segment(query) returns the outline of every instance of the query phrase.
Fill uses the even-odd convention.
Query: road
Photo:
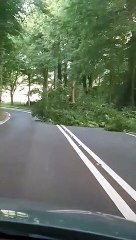
[[[25,200],[33,202],[44,203],[52,209],[57,209],[80,210],[98,212],[124,217],[130,220],[136,220],[136,176],[135,172],[136,166],[136,138],[122,133],[107,132],[102,129],[95,129],[72,127],[67,128],[45,124],[34,120],[29,113],[12,110],[7,110],[11,115],[11,119],[5,124],[0,126],[0,197],[5,198]]]

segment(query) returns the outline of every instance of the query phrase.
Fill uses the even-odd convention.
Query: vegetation
[[[136,104],[136,5],[134,0],[88,0],[84,1],[74,0],[34,0],[28,1],[26,0],[14,1],[7,0],[0,4],[0,29],[2,37],[0,41],[0,101],[2,96],[2,90],[9,89],[11,97],[12,105],[14,101],[14,93],[18,84],[18,77],[22,76],[23,81],[28,85],[28,105],[31,106],[31,95],[38,91],[40,100],[32,106],[32,111],[34,116],[38,116],[41,120],[57,124],[76,125],[93,127],[104,127],[108,130],[129,131],[136,131],[136,114],[135,110]],[[36,83],[40,86],[31,92],[31,87]],[[1,10],[5,17],[1,17]]]
[[[2,102],[1,104],[0,102],[0,107],[5,108],[3,107],[8,108],[14,108],[12,107],[22,109],[26,109],[30,110],[30,109],[27,104],[19,102],[14,102],[14,104],[11,104],[11,102],[5,102],[7,103]]]

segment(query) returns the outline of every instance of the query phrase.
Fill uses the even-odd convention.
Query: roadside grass
[[[25,103],[18,102],[14,102],[14,104],[9,103],[7,102],[8,103],[3,102],[1,104],[0,102],[0,107],[14,108],[18,108],[28,110],[30,110],[30,106],[29,108]]]

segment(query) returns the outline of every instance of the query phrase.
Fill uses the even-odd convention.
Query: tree
[[[136,104],[136,66],[135,48],[136,44],[135,37],[136,28],[135,21],[135,6],[132,1],[118,0],[112,2],[109,0],[89,0],[85,1],[71,0],[42,0],[38,1],[34,0],[29,6],[28,14],[25,15],[25,19],[21,25],[23,30],[19,38],[16,36],[16,41],[19,41],[20,46],[15,54],[19,56],[17,61],[20,69],[23,74],[27,75],[27,83],[29,87],[28,94],[28,104],[30,104],[30,98],[31,86],[33,83],[33,76],[36,76],[38,82],[43,86],[42,97],[48,102],[49,92],[60,88],[65,89],[70,100],[74,103],[80,93],[87,98],[87,95],[93,96],[93,91],[95,85],[102,91],[99,91],[99,96],[104,92],[105,101],[111,104],[119,105],[120,103],[124,106],[130,104],[133,106]],[[13,39],[8,37],[8,41],[11,39],[15,46],[17,44]],[[29,2],[27,0],[24,6],[28,6]],[[3,70],[1,66],[0,72]],[[129,92],[126,94],[126,89]]]
[[[7,50],[10,44],[11,38],[10,40],[10,36],[18,35],[21,29],[20,18],[19,12],[22,10],[23,0],[17,0],[9,1],[11,0],[6,0],[4,1],[0,1],[0,41],[0,102],[1,100],[2,91],[3,73],[4,55],[6,50]]]
[[[4,88],[10,92],[11,103],[13,106],[14,101],[13,97],[17,87],[20,83],[18,80],[20,73],[20,65],[18,51],[17,46],[13,47],[12,45],[12,51],[8,52],[10,53],[5,54],[5,61],[4,65],[3,84]]]

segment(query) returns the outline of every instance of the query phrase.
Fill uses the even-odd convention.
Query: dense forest
[[[136,0],[30,0],[5,0],[0,2],[0,101],[2,101],[2,93],[5,89],[9,89],[11,98],[11,103],[13,104],[15,91],[18,83],[18,78],[22,75],[24,80],[29,87],[27,104],[32,106],[32,111],[34,116],[38,116],[41,120],[53,123],[88,126],[104,127],[110,130],[127,130],[135,131],[136,114],[135,110],[136,104]],[[41,100],[35,103],[30,102],[31,95],[36,92],[39,94]],[[42,87],[39,89],[31,90],[32,85],[37,83]]]

